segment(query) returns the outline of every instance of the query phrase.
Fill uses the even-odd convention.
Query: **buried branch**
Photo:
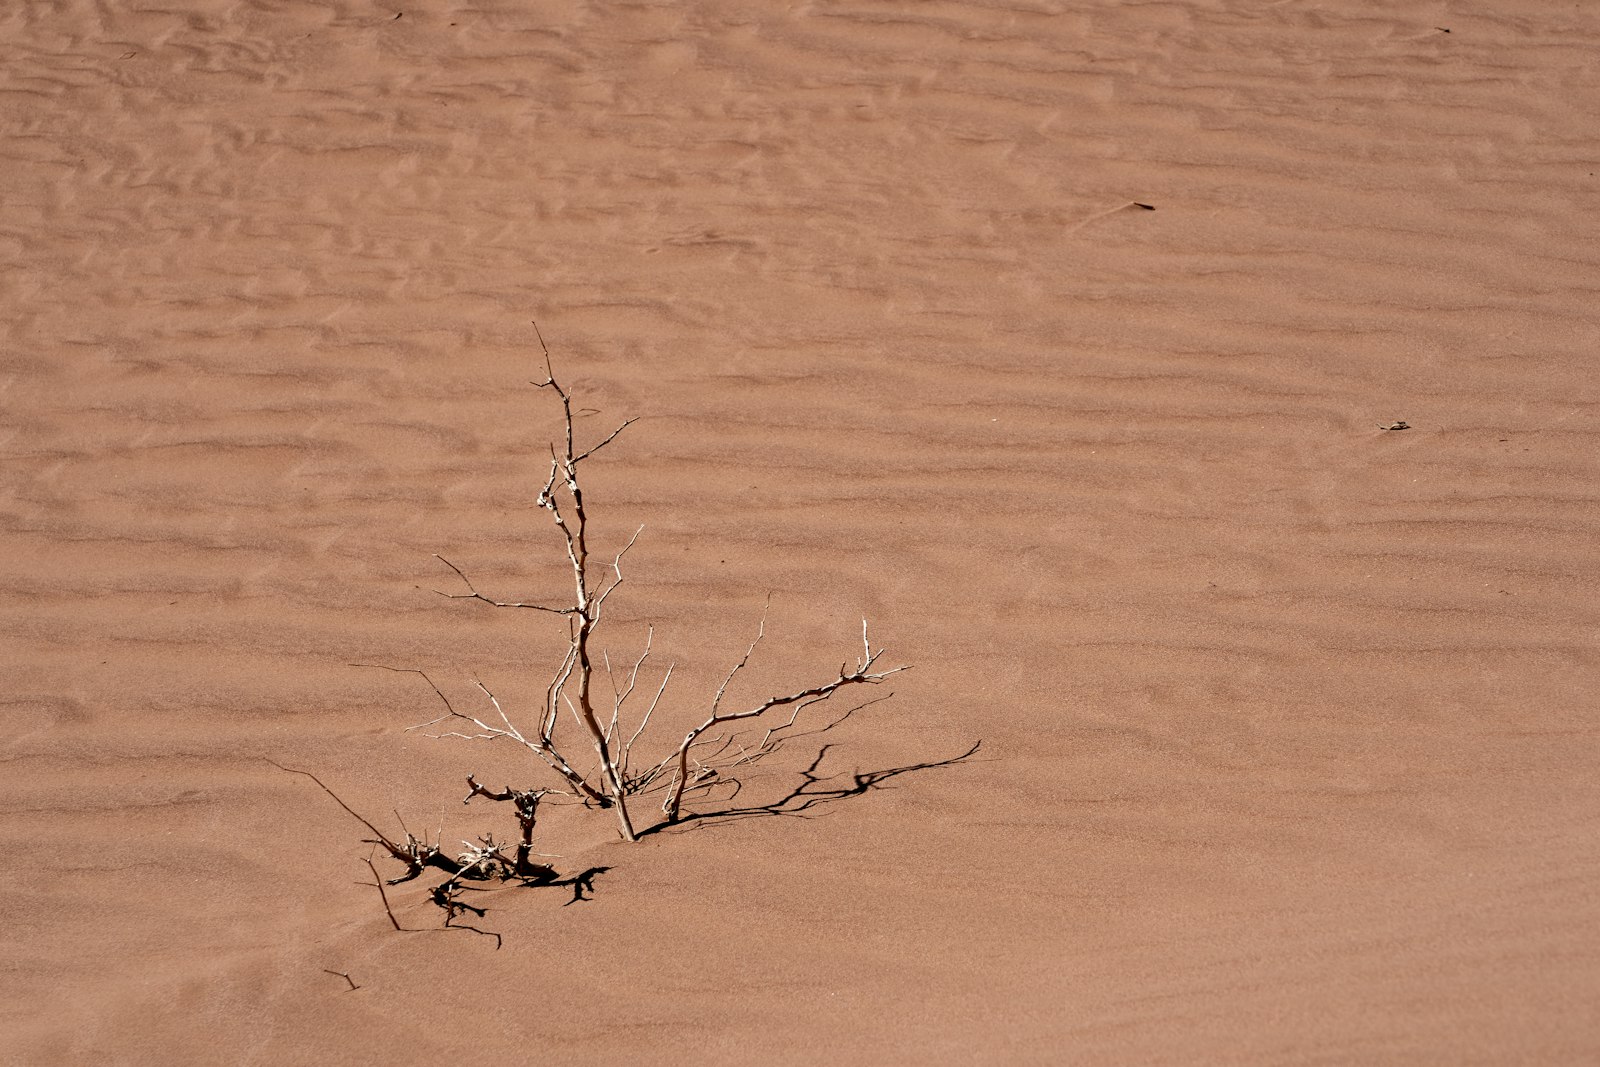
[[[554,878],[555,870],[547,865],[534,863],[533,837],[539,801],[552,790],[547,789],[519,790],[508,786],[500,792],[489,790],[478,783],[472,774],[466,778],[470,791],[462,803],[469,803],[474,796],[481,796],[494,801],[509,802],[513,805],[521,834],[510,873],[523,878]]]
[[[388,894],[388,888],[414,880],[429,866],[446,872],[446,879],[427,890],[428,899],[445,912],[444,926],[494,937],[499,948],[500,935],[455,921],[464,913],[482,918],[486,910],[467,903],[460,896],[470,888],[463,883],[519,880],[523,885],[572,887],[575,900],[587,899],[583,894],[593,891],[594,877],[610,868],[591,868],[572,878],[562,879],[553,867],[533,861],[532,837],[539,800],[552,790],[517,790],[509,787],[498,794],[481,786],[469,775],[471,790],[464,803],[479,795],[513,803],[522,827],[522,839],[511,856],[506,855],[506,846],[485,833],[475,843],[463,841],[464,851],[454,858],[446,856],[437,842],[430,844],[420,841],[407,830],[405,843],[396,842],[348,804],[315,774],[265,759],[270,764],[286,772],[307,777],[375,836],[362,841],[383,849],[406,867],[406,874],[385,880],[370,855],[362,859],[374,878],[370,884],[377,889],[385,913],[394,930],[401,932],[421,932],[401,925]]]

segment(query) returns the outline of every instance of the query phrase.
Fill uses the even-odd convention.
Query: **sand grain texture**
[[[1560,2],[802,3],[204,2],[157,6],[23,0],[0,14],[0,532],[2,889],[0,1058],[9,1063],[887,1063],[1590,1063],[1600,1058],[1600,811],[1596,546],[1600,477],[1600,7]],[[563,579],[552,533],[529,506],[554,409],[535,389],[535,315],[595,428],[642,417],[589,471],[597,538],[613,548],[644,522],[610,636],[623,653],[654,623],[660,655],[680,661],[682,716],[737,656],[773,591],[772,636],[744,695],[809,681],[852,653],[861,614],[912,673],[828,737],[827,773],[907,767],[984,747],[966,764],[907,774],[799,818],[712,823],[623,847],[605,819],[550,818],[564,869],[609,866],[586,904],[549,890],[497,895],[484,926],[503,935],[393,933],[364,877],[359,826],[264,756],[315,771],[374,819],[396,810],[457,840],[504,819],[458,805],[460,774],[521,775],[515,753],[403,733],[433,710],[414,679],[346,666],[361,661],[430,668],[465,695],[475,672],[518,708],[537,698],[561,642],[559,622],[439,598],[442,552],[504,596],[541,595]],[[783,790],[809,755],[796,746],[751,789]],[[437,922],[413,890],[395,897],[408,924]]]

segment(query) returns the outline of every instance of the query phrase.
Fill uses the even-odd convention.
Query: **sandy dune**
[[[1600,6],[1539,0],[1368,4],[1350,0],[693,3],[13,0],[0,16],[0,530],[4,896],[0,1060],[6,1063],[1541,1064],[1600,1061],[1600,605],[1595,531],[1600,527]],[[583,433],[641,418],[588,468],[598,542],[610,552],[645,524],[606,637],[622,657],[655,625],[657,656],[680,664],[664,722],[686,722],[748,641],[770,591],[771,630],[740,697],[809,683],[855,652],[861,615],[907,672],[889,699],[764,764],[746,799],[781,797],[824,743],[822,774],[888,771],[981,751],[788,818],[709,820],[625,846],[604,817],[552,807],[544,842],[567,874],[604,866],[586,903],[557,888],[496,893],[478,934],[393,932],[363,865],[362,829],[311,784],[265,761],[312,769],[370,818],[463,839],[509,820],[458,802],[468,770],[495,782],[535,778],[517,752],[405,733],[435,710],[419,680],[349,663],[426,667],[465,702],[478,675],[513,709],[535,706],[563,644],[560,620],[446,599],[441,552],[504,597],[541,597],[566,579],[548,521],[530,505],[557,410],[539,390],[535,317],[585,409]],[[438,927],[419,889],[396,890],[408,926]]]

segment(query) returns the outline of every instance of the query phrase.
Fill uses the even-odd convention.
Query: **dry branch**
[[[876,672],[871,669],[884,651],[872,652],[865,618],[862,625],[863,655],[853,671],[841,666],[838,677],[832,681],[787,695],[775,696],[748,710],[726,713],[721,710],[721,703],[732,680],[746,665],[765,634],[765,615],[756,636],[743,656],[730,671],[714,697],[710,713],[704,721],[686,734],[675,755],[668,758],[675,763],[675,774],[662,809],[669,823],[679,820],[681,803],[685,789],[690,783],[688,764],[691,751],[706,732],[722,724],[758,717],[776,708],[796,705],[796,714],[805,707],[827,699],[841,688],[858,684],[875,684],[910,667],[902,666]]]
[[[396,931],[406,932],[394,914],[387,895],[384,880],[369,857],[365,862],[372,872],[374,879],[373,885],[377,888],[388,918]]]
[[[488,788],[468,774],[466,804],[477,798],[511,805],[519,830],[514,846],[485,833],[453,857],[404,829],[404,841],[389,837],[348,805],[311,772],[281,769],[308,776],[373,834],[368,840],[406,867],[402,877],[385,881],[368,858],[391,925],[402,930],[383,887],[416,878],[429,866],[445,872],[445,879],[427,890],[430,899],[443,910],[448,928],[476,930],[456,920],[484,912],[461,898],[475,883],[519,879],[528,885],[572,885],[575,901],[584,899],[601,867],[562,880],[534,849],[540,801],[548,795],[568,796],[589,807],[611,809],[624,840],[712,813],[684,811],[686,797],[707,798],[719,785],[731,788],[721,803],[730,804],[742,785],[732,772],[771,756],[792,736],[803,712],[848,687],[878,684],[908,667],[880,667],[883,649],[873,649],[864,619],[857,663],[840,665],[836,676],[729,711],[724,706],[732,687],[766,636],[767,612],[763,611],[756,635],[717,687],[707,710],[688,719],[697,723],[664,756],[634,759],[650,738],[648,728],[667,694],[677,664],[669,664],[656,682],[645,678],[654,650],[654,629],[649,627],[639,655],[616,666],[595,638],[610,599],[624,582],[623,561],[642,533],[642,526],[614,553],[594,558],[588,507],[580,479],[580,465],[616,440],[636,419],[628,418],[586,448],[579,445],[572,394],[556,377],[547,345],[534,323],[547,370],[545,379],[529,383],[554,395],[561,408],[561,431],[549,448],[549,465],[534,500],[556,527],[572,581],[570,600],[500,600],[481,591],[466,570],[441,554],[435,557],[456,575],[465,592],[434,591],[450,599],[479,601],[498,609],[527,609],[561,617],[567,624],[567,644],[549,680],[537,718],[523,729],[482,680],[471,679],[490,710],[463,711],[423,669],[375,664],[356,665],[418,675],[443,704],[442,714],[412,727],[436,738],[511,742],[534,754],[562,786]],[[648,827],[637,824],[629,801],[664,791],[660,819]],[[593,749],[596,764],[582,771],[566,756],[573,745],[586,742]],[[603,670],[610,688],[609,707],[601,709],[595,692],[597,671]],[[818,728],[824,732],[876,700],[860,702]]]
[[[462,803],[469,803],[474,796],[482,796],[495,801],[512,803],[518,820],[521,837],[512,871],[515,875],[528,878],[542,878],[553,876],[555,870],[546,865],[534,863],[533,835],[537,819],[537,810],[540,799],[552,791],[547,789],[518,790],[509,786],[497,793],[480,785],[472,774],[466,778],[470,791]]]
[[[622,838],[632,841],[639,836],[628,799],[663,788],[667,793],[661,809],[668,823],[679,820],[685,796],[715,783],[721,770],[754,762],[775,751],[774,736],[794,725],[800,712],[851,685],[876,684],[906,668],[875,669],[883,651],[872,649],[863,620],[863,653],[854,667],[841,665],[837,677],[730,713],[722,708],[728,690],[765,636],[765,611],[754,640],[717,689],[709,712],[670,753],[638,774],[632,773],[633,755],[668,687],[674,668],[667,668],[648,707],[624,740],[623,716],[653,646],[653,629],[648,630],[644,648],[620,685],[608,652],[595,653],[594,639],[608,599],[623,583],[622,559],[637,541],[642,526],[598,572],[591,558],[589,514],[579,475],[580,464],[616,440],[635,419],[627,419],[589,448],[579,448],[571,392],[555,376],[549,350],[535,321],[534,326],[545,362],[546,377],[530,384],[554,394],[561,407],[561,433],[549,447],[550,463],[534,503],[549,514],[561,537],[573,582],[570,604],[498,600],[481,593],[464,569],[442,556],[436,556],[460,578],[467,592],[442,594],[451,598],[478,600],[498,608],[528,608],[562,616],[568,621],[568,646],[550,682],[536,733],[530,737],[513,724],[491,691],[474,680],[495,711],[490,721],[457,709],[426,673],[416,670],[444,702],[446,713],[421,727],[459,720],[464,728],[439,732],[432,736],[513,741],[531,750],[557,772],[584,803],[613,809]],[[577,771],[555,745],[564,709],[594,752],[598,769],[590,775]],[[758,743],[748,747],[736,734],[711,733],[724,726],[758,718],[783,708],[790,711],[787,721],[769,728]],[[604,669],[612,692],[610,712],[602,717],[596,706],[594,686],[597,669]],[[470,780],[474,795],[514,801],[512,790],[494,794]],[[524,844],[531,846],[531,823],[524,825]]]
[[[355,991],[362,988],[354,982],[350,975],[346,972],[342,972],[324,968],[324,973],[337,976],[345,979],[348,984],[348,991]]]
[[[416,878],[429,866],[455,874],[459,866],[443,855],[437,843],[431,845],[406,831],[404,844],[391,839],[367,819],[352,808],[318,777],[309,771],[287,767],[268,758],[267,762],[289,773],[299,774],[309,778],[342,808],[369,829],[376,836],[362,841],[382,848],[408,868],[405,875],[389,880],[387,884],[393,885]]]
[[[574,787],[576,794],[586,801],[607,807],[608,799],[587,781],[554,746],[552,736],[553,722],[547,720],[537,739],[526,738],[507,716],[494,694],[475,678],[474,683],[490,702],[501,722],[502,726],[494,726],[474,716],[458,711],[448,697],[425,671],[414,668],[402,668],[379,664],[351,664],[360,667],[369,667],[401,673],[412,673],[421,676],[445,706],[447,713],[432,720],[412,726],[408,730],[426,729],[452,719],[459,719],[477,728],[478,732],[473,734],[454,731],[427,735],[436,738],[453,737],[466,740],[491,740],[502,738],[519,744],[533,752]]]
[[[466,593],[447,593],[440,590],[434,590],[440,595],[450,599],[477,599],[498,608],[517,608],[538,610],[559,615],[568,615],[572,613],[572,608],[554,608],[544,605],[525,602],[504,602],[491,599],[478,592],[469,578],[456,564],[436,553],[434,557],[442,562],[458,575],[470,590]]]

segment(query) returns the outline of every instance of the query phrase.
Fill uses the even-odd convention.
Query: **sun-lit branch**
[[[694,725],[673,748],[651,763],[642,756],[677,666],[669,663],[642,713],[635,717],[655,653],[653,627],[648,627],[643,649],[626,670],[599,647],[595,636],[614,594],[625,581],[623,561],[644,532],[640,525],[615,553],[592,551],[588,504],[579,476],[580,464],[615,442],[638,418],[628,418],[586,447],[581,447],[571,391],[556,377],[548,347],[534,322],[547,376],[530,384],[553,395],[560,406],[560,429],[549,447],[549,464],[533,502],[556,525],[571,577],[570,602],[497,599],[480,591],[467,571],[442,555],[435,557],[455,574],[465,591],[434,591],[450,599],[480,601],[496,608],[527,609],[560,616],[567,621],[567,644],[544,690],[542,707],[527,712],[528,730],[481,679],[470,679],[490,710],[460,708],[426,670],[361,663],[357,665],[419,676],[441,703],[443,712],[410,728],[431,737],[514,743],[538,757],[546,785],[490,789],[468,774],[466,804],[478,799],[511,805],[520,834],[511,842],[485,832],[452,857],[442,851],[443,821],[433,841],[418,840],[400,820],[404,839],[391,838],[354,810],[310,772],[281,769],[308,776],[374,836],[365,839],[405,867],[402,877],[378,883],[385,909],[396,930],[401,928],[384,887],[418,877],[428,867],[445,873],[427,893],[446,914],[445,927],[487,933],[455,921],[461,916],[484,914],[463,897],[486,881],[520,880],[527,885],[570,884],[581,901],[601,866],[562,881],[534,847],[541,801],[552,795],[611,811],[625,841],[675,824],[709,818],[707,811],[684,812],[685,798],[694,798],[697,807],[719,804],[734,818],[767,808],[731,808],[753,766],[796,738],[826,731],[880,699],[861,701],[837,716],[806,716],[808,711],[845,688],[878,684],[909,667],[880,667],[883,649],[873,649],[864,619],[858,663],[840,665],[836,676],[732,710],[724,706],[767,634],[770,595],[751,641],[718,684],[707,706],[687,718]],[[887,777],[934,763],[857,776],[853,787],[824,793],[809,790],[818,781],[815,762],[802,774],[806,782],[791,797],[770,806],[771,814],[791,814],[831,796],[855,795]],[[659,821],[637,827],[628,800],[664,792]],[[596,708],[595,674],[603,669],[610,692],[610,709]],[[594,756],[575,765],[565,754],[586,740]],[[644,771],[632,773],[637,751]]]

